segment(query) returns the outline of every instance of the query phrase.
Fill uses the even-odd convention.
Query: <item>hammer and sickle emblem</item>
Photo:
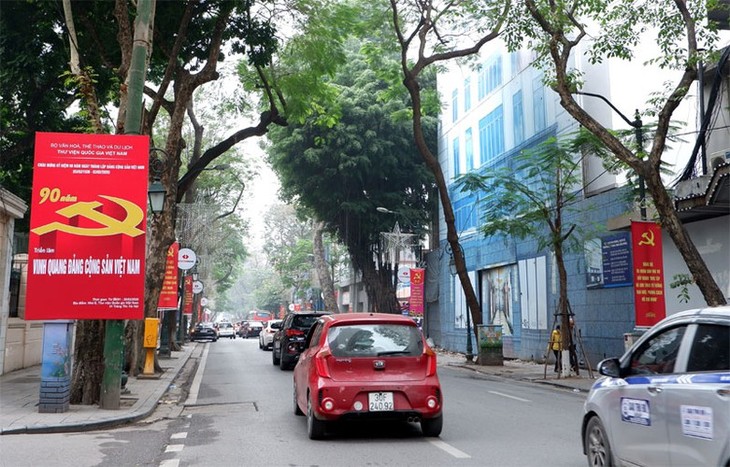
[[[78,202],[60,209],[56,213],[69,219],[76,216],[82,216],[105,226],[97,228],[86,228],[68,225],[57,221],[32,229],[35,234],[42,235],[54,231],[59,231],[82,236],[89,236],[93,237],[108,236],[119,234],[125,234],[131,237],[136,237],[145,233],[136,227],[144,219],[144,214],[141,208],[130,201],[110,196],[101,195],[99,196],[113,202],[122,207],[126,212],[126,219],[119,220],[95,210],[103,204],[97,201],[89,202]]]
[[[638,244],[638,245],[643,246],[641,245],[655,246],[654,238],[654,234],[653,231],[648,231],[641,234],[642,241],[641,239]]]
[[[419,283],[422,281],[422,275],[420,272],[416,272],[413,277],[414,281],[414,282]]]

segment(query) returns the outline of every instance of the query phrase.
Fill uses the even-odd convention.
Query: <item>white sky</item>
[[[280,185],[276,175],[265,160],[265,155],[256,143],[246,144],[247,157],[255,161],[259,174],[247,182],[247,197],[243,217],[249,221],[250,227],[250,234],[246,242],[247,246],[253,251],[262,249],[266,234],[264,223],[265,215],[273,204],[279,204],[278,193]]]

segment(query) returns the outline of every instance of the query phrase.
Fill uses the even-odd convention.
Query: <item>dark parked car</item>
[[[257,321],[247,321],[244,329],[242,337],[246,338],[253,337],[258,337],[262,331],[264,327],[264,323]]]
[[[196,324],[190,335],[191,341],[208,340],[214,342],[218,341],[218,333],[214,327],[213,323],[207,323],[205,322]]]
[[[317,312],[297,312],[289,314],[285,317],[281,327],[274,335],[272,346],[272,364],[279,365],[281,370],[289,370],[294,368],[300,354],[303,350],[305,340],[307,333],[318,317],[331,314],[330,312],[319,311]]]

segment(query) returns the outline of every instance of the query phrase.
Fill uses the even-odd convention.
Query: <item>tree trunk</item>
[[[325,254],[323,240],[324,222],[314,222],[313,243],[314,261],[321,288],[325,306],[325,310],[335,312],[339,312],[334,290],[334,284],[325,258]]]
[[[356,268],[362,272],[363,281],[370,304],[370,310],[363,310],[384,313],[399,313],[399,307],[391,279],[392,269],[383,267],[376,269],[373,260],[365,257],[353,257]]]
[[[469,278],[463,250],[459,242],[458,234],[455,225],[455,217],[445,178],[439,162],[427,145],[423,132],[421,120],[421,103],[420,86],[416,78],[409,70],[405,70],[406,76],[403,82],[408,90],[412,100],[413,116],[413,126],[416,145],[427,166],[434,175],[439,194],[447,230],[447,241],[451,249],[457,272],[471,316],[475,339],[479,341],[477,325],[482,324],[482,319],[480,305],[473,287]]]
[[[78,320],[76,328],[73,374],[71,383],[70,404],[92,405],[98,403],[100,399],[102,376],[103,378],[104,362],[103,354],[104,346],[105,321],[99,320]]]

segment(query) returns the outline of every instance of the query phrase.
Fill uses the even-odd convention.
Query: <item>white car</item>
[[[231,339],[235,339],[236,337],[235,331],[232,323],[228,322],[219,322],[218,325],[218,338],[222,338],[226,337]]]
[[[263,350],[271,350],[273,345],[273,337],[276,331],[281,328],[281,324],[283,320],[269,320],[259,334],[259,348]]]
[[[685,311],[666,318],[645,333],[620,359],[612,358],[599,363],[598,372],[606,377],[595,383],[586,399],[582,427],[583,449],[591,466],[631,465],[636,466],[730,466],[730,306]]]

